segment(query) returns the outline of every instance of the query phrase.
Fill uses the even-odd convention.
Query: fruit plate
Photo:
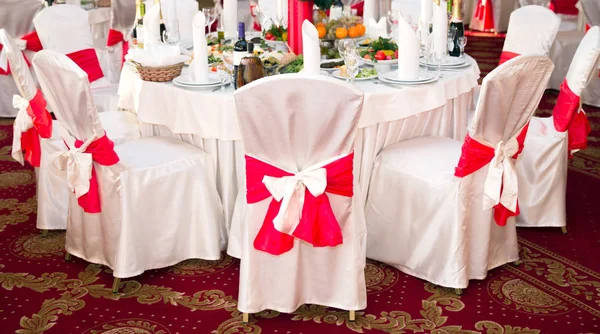
[[[347,80],[351,79],[349,77],[341,76],[340,71],[338,70],[334,72],[333,71],[332,76],[335,78],[343,80]],[[366,81],[371,80],[377,78],[377,75],[374,75],[370,77],[360,78],[355,78],[355,81]]]

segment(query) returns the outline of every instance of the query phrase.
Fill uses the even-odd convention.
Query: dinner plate
[[[219,87],[220,87],[221,83],[220,82],[208,85],[200,86],[188,85],[180,83],[174,80],[173,83],[176,86],[187,89],[198,90],[213,90]],[[227,83],[228,82],[224,83],[227,84]]]
[[[350,78],[343,76],[340,75],[340,70],[338,70],[334,72],[333,71],[332,76],[335,78],[343,80],[347,80],[350,79]],[[355,78],[355,81],[364,81],[371,80],[377,78],[377,76],[371,76],[373,77],[361,78]]]
[[[203,83],[196,82],[192,80],[188,72],[173,79],[173,82],[176,83],[183,85],[190,86],[211,86],[216,84],[220,84],[221,81],[217,74],[209,73],[209,82]]]
[[[465,60],[466,59],[461,59],[457,57],[446,57],[442,62],[441,67],[444,68],[460,68],[470,66],[470,63]],[[425,66],[437,66],[437,61],[433,60],[433,61],[428,63],[423,59],[425,58],[420,58],[419,61],[420,65]]]
[[[407,79],[402,79],[398,78],[397,74],[397,70],[393,70],[395,71],[391,71],[383,73],[382,76],[387,80],[392,82],[405,83],[416,83],[425,82],[430,80],[435,77],[432,73],[424,71],[420,71],[419,73],[419,77],[415,79],[411,80]]]
[[[425,81],[415,82],[402,82],[389,80],[384,77],[383,74],[379,74],[378,78],[380,81],[394,85],[400,85],[398,86],[407,85],[419,85],[426,84],[434,82],[438,80],[438,76],[435,76],[429,80]]]
[[[398,59],[388,60],[378,60],[377,62],[373,62],[372,60],[363,58],[362,61],[366,64],[374,66],[377,65],[397,65],[398,63]]]

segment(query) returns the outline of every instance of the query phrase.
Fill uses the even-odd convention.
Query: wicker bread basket
[[[184,63],[183,62],[172,65],[167,66],[155,67],[148,67],[144,66],[137,62],[131,60],[138,72],[142,80],[146,81],[161,82],[167,82],[172,80],[177,77],[181,74]]]
[[[97,6],[100,7],[111,7],[111,0],[98,0],[97,2]]]

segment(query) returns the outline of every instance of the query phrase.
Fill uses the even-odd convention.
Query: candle
[[[433,12],[433,30],[432,34],[433,36],[434,52],[438,54],[444,54],[447,50],[447,43],[448,21],[447,13],[445,7],[445,3],[442,3],[443,7],[439,5],[435,5]]]

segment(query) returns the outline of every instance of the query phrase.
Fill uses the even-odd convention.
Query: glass
[[[447,35],[447,48],[449,52],[452,52],[454,49],[454,41],[456,36],[457,30],[458,29],[454,26],[450,26],[452,27],[449,27]]]
[[[231,50],[229,51],[223,51],[222,55],[223,57],[223,64],[225,67],[225,69],[228,74],[230,81],[230,83],[232,83],[234,79],[233,77],[234,71],[233,72],[234,67],[233,58],[233,51]],[[224,82],[222,82],[222,87],[223,89]]]
[[[163,32],[163,39],[164,43],[172,45],[177,45],[180,41],[180,36],[179,31],[178,22],[176,19],[175,21],[169,28],[164,31]]]
[[[208,33],[210,36],[211,31],[211,27],[212,25],[215,21],[217,16],[215,8],[214,7],[212,8],[203,8],[202,11],[204,13],[205,17],[205,23],[208,28]]]
[[[353,84],[355,83],[355,79],[359,71],[360,61],[360,57],[357,52],[355,48],[354,50],[347,53],[345,59],[344,57],[344,62],[346,66],[347,74],[348,75],[350,79],[350,83]]]
[[[459,37],[458,40],[458,45],[460,49],[460,58],[463,59],[464,57],[464,51],[465,47],[467,44],[467,37],[465,36],[463,37]]]
[[[353,40],[339,40],[337,41],[338,45],[338,50],[341,57],[345,60],[346,56],[352,53],[357,51],[356,45]]]
[[[434,52],[434,57],[437,63],[437,74],[439,78],[443,77],[441,74],[441,65],[446,56],[446,52],[444,51],[442,52]]]

